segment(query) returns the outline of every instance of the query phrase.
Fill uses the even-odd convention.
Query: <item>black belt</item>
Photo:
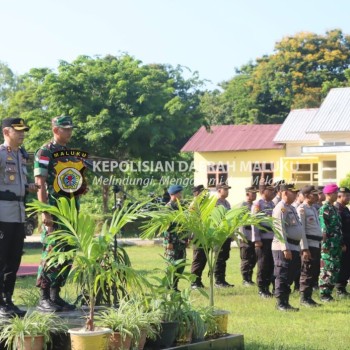
[[[300,240],[296,240],[289,238],[286,239],[288,243],[295,245],[299,245],[300,244]]]
[[[311,240],[314,240],[319,242],[322,241],[322,236],[319,236],[306,234],[306,237]]]
[[[0,191],[0,200],[7,201],[15,201],[24,202],[25,198],[24,196],[18,196],[14,193],[8,190],[6,191]]]

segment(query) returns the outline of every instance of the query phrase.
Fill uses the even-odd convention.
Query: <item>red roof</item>
[[[228,151],[242,151],[268,149],[284,149],[284,144],[274,143],[273,140],[280,128],[282,124],[269,124],[265,125],[230,125],[212,126],[209,132],[202,126],[190,139],[181,150],[183,152],[205,152]]]

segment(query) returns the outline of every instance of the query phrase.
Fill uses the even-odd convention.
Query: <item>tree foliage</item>
[[[222,84],[223,92],[220,94],[209,92],[202,103],[202,110],[212,124],[277,123],[281,123],[289,113],[290,109],[319,107],[323,99],[332,87],[349,86],[350,68],[350,36],[343,34],[341,30],[337,29],[328,32],[324,35],[305,32],[298,33],[294,36],[286,37],[276,43],[274,53],[259,58],[253,63],[248,63],[237,70],[234,78]],[[215,102],[209,105],[205,102],[211,99]],[[214,110],[214,106],[221,106]],[[225,113],[221,114],[224,108]]]
[[[32,69],[27,73],[19,77],[16,89],[6,97],[6,104],[1,113],[2,117],[21,115],[31,126],[27,148],[34,150],[51,137],[50,124],[51,118],[57,115],[68,114],[72,116],[76,126],[73,144],[93,154],[118,159],[168,159],[178,153],[180,148],[202,123],[203,118],[199,110],[201,82],[195,72],[187,80],[183,76],[183,68],[159,64],[144,65],[139,61],[128,55],[117,56],[95,57],[81,56],[72,62],[61,61],[56,71],[45,69]]]

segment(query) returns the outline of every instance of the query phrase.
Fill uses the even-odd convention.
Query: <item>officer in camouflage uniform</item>
[[[285,184],[281,186],[282,199],[273,210],[272,216],[276,219],[276,227],[283,239],[283,242],[275,235],[272,244],[272,251],[274,262],[275,288],[275,295],[277,299],[277,309],[281,311],[297,311],[300,309],[292,307],[289,303],[290,286],[294,279],[297,272],[298,259],[300,259],[300,241],[303,241],[304,246],[304,250],[302,251],[303,259],[308,259],[310,255],[308,249],[306,237],[295,208],[292,205],[296,197],[297,190],[293,184]]]
[[[313,186],[308,185],[303,187],[301,191],[304,197],[304,201],[297,209],[298,214],[307,239],[307,246],[305,246],[303,241],[301,241],[301,250],[309,249],[310,257],[302,258],[300,281],[300,304],[305,306],[312,307],[320,306],[312,298],[313,287],[317,285],[320,272],[320,256],[321,252],[320,247],[320,243],[322,239],[322,234],[317,209],[312,205],[318,201],[318,197],[319,191]]]
[[[240,232],[246,237],[246,241],[240,239],[240,247],[241,269],[241,273],[243,280],[243,285],[247,286],[251,286],[256,284],[252,281],[253,270],[256,264],[255,244],[252,241],[252,226],[245,226],[240,228]],[[246,193],[246,201],[241,204],[246,207],[251,211],[252,205],[256,198],[256,194],[258,191],[258,189],[254,187],[249,187],[245,189]]]
[[[272,228],[266,224],[262,224],[262,229],[252,225],[252,242],[254,242],[257,261],[257,282],[259,295],[263,298],[271,298],[273,294],[269,291],[269,287],[273,280],[273,259],[271,247],[274,234]],[[252,207],[252,213],[258,214],[256,213],[263,212],[267,216],[272,216],[273,207],[275,207],[272,201],[275,195],[275,190],[273,186],[261,186],[261,199],[254,201]]]
[[[346,248],[346,250],[342,253],[340,270],[339,274],[339,278],[336,284],[337,295],[341,297],[349,297],[350,293],[346,291],[347,282],[350,277],[350,211],[347,206],[350,200],[350,190],[345,187],[340,187],[338,192],[338,196],[337,200],[334,205],[338,211],[341,218],[342,226],[343,242]]]
[[[27,192],[37,192],[37,187],[33,184],[27,184],[27,171],[26,164],[28,155],[21,146],[24,139],[24,132],[29,130],[22,118],[7,118],[2,120],[2,129],[5,142],[0,147],[0,317],[24,316],[25,312],[21,310],[13,303],[12,298],[15,286],[16,278],[16,274],[20,265],[25,234],[24,228],[25,214],[24,200]]]
[[[62,191],[60,187],[57,188],[58,175],[60,167],[64,169],[65,164],[77,164],[80,169],[83,167],[82,161],[74,157],[67,156],[56,158],[53,153],[60,151],[63,155],[67,149],[66,145],[70,140],[72,135],[73,125],[71,117],[67,116],[61,116],[52,119],[53,140],[41,147],[35,154],[34,170],[34,174],[36,182],[41,188],[38,193],[38,198],[41,202],[48,203],[52,205],[56,205],[56,199],[62,196],[69,198],[75,196],[77,205],[79,202],[79,195],[85,192],[85,183],[83,178],[83,185],[76,191],[71,193]],[[42,234],[43,250],[41,264],[38,271],[38,276],[36,286],[40,288],[41,292],[41,296],[38,307],[42,311],[52,312],[73,310],[75,306],[63,300],[59,295],[61,287],[65,284],[70,268],[72,262],[68,261],[59,266],[47,268],[46,263],[46,258],[50,250],[55,249],[53,245],[46,244],[45,237],[59,227],[53,224],[54,219],[47,213],[42,213],[42,221],[44,226],[44,230]],[[67,267],[63,273],[59,273],[66,265]]]
[[[324,187],[323,192],[326,197],[326,201],[319,211],[319,217],[323,236],[321,246],[321,260],[319,282],[320,297],[321,301],[328,302],[335,301],[331,294],[334,287],[338,280],[340,268],[340,262],[342,251],[343,241],[341,227],[341,219],[336,209],[333,204],[337,198],[338,186],[335,184],[330,184]]]
[[[183,234],[179,232],[176,223],[173,223],[164,234],[164,239],[163,244],[165,248],[165,256],[169,262],[173,264],[175,262],[182,259],[184,263],[186,259],[186,248],[188,244],[188,236]],[[165,205],[174,210],[178,210],[178,201],[180,201],[182,197],[182,193],[183,187],[179,185],[173,185],[168,188],[168,192],[170,196],[170,201]],[[172,287],[174,290],[178,291],[178,286],[179,278],[175,276]],[[176,273],[181,275],[184,272],[185,266],[181,266],[177,268]]]

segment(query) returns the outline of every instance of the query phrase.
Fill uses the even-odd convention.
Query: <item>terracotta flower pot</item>
[[[23,349],[26,350],[43,350],[44,346],[44,336],[40,335],[36,336],[25,336],[24,339],[24,344]],[[17,349],[21,349],[20,345],[18,345]]]
[[[132,340],[131,336],[127,335],[126,335],[124,339],[123,339],[122,335],[118,332],[113,332],[110,337],[109,348],[109,350],[129,350],[131,346],[131,342]]]

